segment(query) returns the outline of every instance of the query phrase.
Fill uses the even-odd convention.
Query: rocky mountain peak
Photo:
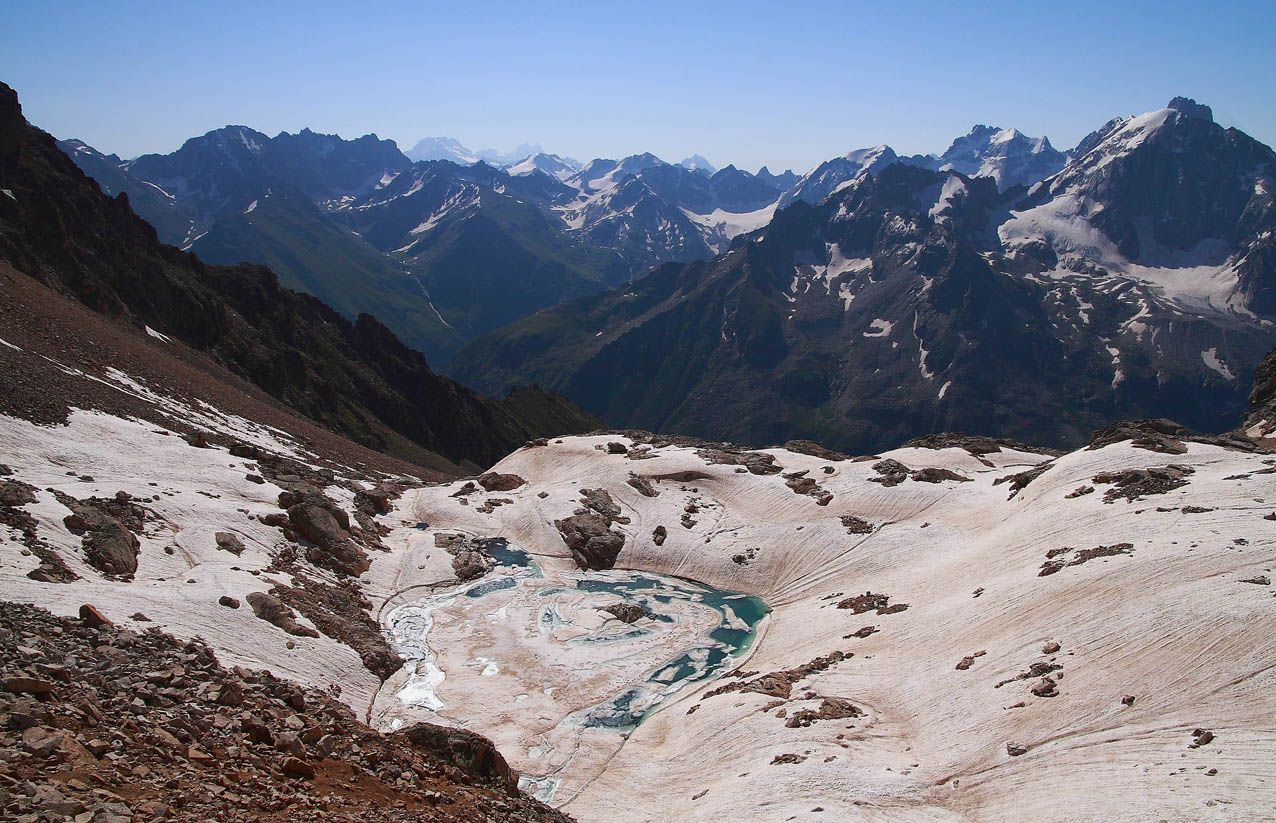
[[[1176,96],[1167,104],[1167,108],[1176,110],[1189,117],[1202,119],[1213,122],[1212,110],[1209,106],[1198,103],[1193,99],[1181,96]]]

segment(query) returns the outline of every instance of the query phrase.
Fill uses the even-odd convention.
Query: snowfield
[[[150,423],[75,411],[65,427],[46,427],[0,417],[0,448],[12,476],[39,489],[37,502],[23,506],[80,580],[67,584],[37,582],[25,576],[37,563],[15,539],[0,541],[0,584],[8,597],[72,615],[87,601],[121,624],[140,611],[165,632],[208,639],[225,663],[264,668],[318,687],[340,686],[342,699],[383,729],[422,719],[464,726],[493,738],[528,786],[582,821],[766,819],[1003,821],[1034,819],[1259,819],[1276,804],[1275,615],[1272,602],[1276,458],[1195,443],[1173,456],[1121,443],[1056,457],[1029,451],[904,448],[865,459],[833,461],[779,449],[765,451],[783,471],[761,476],[678,445],[640,445],[620,436],[571,437],[519,450],[493,468],[528,481],[511,491],[458,493],[463,482],[410,487],[378,521],[390,530],[358,584],[384,628],[405,607],[435,601],[428,631],[451,639],[430,662],[429,694],[410,687],[420,660],[380,684],[349,648],[326,637],[297,637],[218,601],[292,581],[268,566],[287,541],[258,517],[277,511],[277,485],[247,482],[251,461],[200,448]],[[606,490],[628,520],[612,526],[626,536],[616,569],[667,576],[761,598],[771,610],[730,673],[678,689],[636,728],[614,729],[570,720],[605,696],[660,669],[713,615],[693,609],[637,646],[581,645],[581,639],[659,625],[647,616],[627,628],[570,589],[579,572],[553,522],[576,511],[585,488]],[[49,487],[81,498],[127,492],[158,514],[142,539],[136,579],[107,580],[86,562]],[[436,536],[500,537],[527,552],[539,573],[531,599],[465,598],[462,586]],[[1108,473],[1172,466],[1190,469],[1179,487],[1127,501]],[[234,531],[247,549],[241,557],[217,549],[215,532]],[[547,636],[540,604],[556,599],[562,620]],[[1045,468],[1017,492],[1007,476]],[[657,497],[641,493],[633,478],[646,478]],[[187,410],[215,422],[216,410]],[[630,455],[607,453],[618,441]]]

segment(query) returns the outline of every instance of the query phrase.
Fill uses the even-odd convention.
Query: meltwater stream
[[[688,687],[722,673],[751,646],[768,607],[761,599],[682,579],[645,572],[621,571],[577,572],[547,577],[528,553],[501,540],[491,540],[485,549],[499,565],[482,578],[395,608],[385,619],[392,646],[407,662],[408,678],[395,695],[402,704],[449,717],[449,702],[457,703],[457,720],[474,717],[474,709],[482,707],[481,716],[501,715],[490,730],[473,724],[475,731],[501,734],[503,724],[536,724],[536,746],[527,745],[527,757],[545,768],[532,768],[533,773],[552,771],[546,752],[562,753],[584,734],[627,733]],[[547,799],[556,780],[529,776],[531,788]],[[627,623],[611,613],[617,611],[635,620]]]

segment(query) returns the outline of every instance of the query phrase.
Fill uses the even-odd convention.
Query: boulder
[[[518,773],[510,767],[491,741],[473,732],[456,728],[449,728],[427,723],[419,723],[393,734],[401,736],[415,746],[440,757],[446,762],[463,773],[479,781],[495,783],[502,786],[511,795],[518,795]]]
[[[227,551],[237,556],[241,556],[245,549],[244,545],[236,534],[228,532],[217,532],[215,535],[215,541],[219,550]]]
[[[635,475],[631,475],[626,483],[646,497],[652,498],[656,497],[661,493],[653,485],[648,478]]]
[[[264,592],[251,592],[245,598],[257,617],[275,625],[293,636],[318,637],[318,633],[312,629],[298,624],[291,609],[276,598]]]
[[[100,527],[89,534],[86,550],[88,562],[106,575],[132,576],[137,569],[140,544],[136,536],[117,520],[106,518],[106,522]]]
[[[114,627],[114,624],[107,618],[95,607],[89,604],[82,604],[79,609],[79,616],[82,622],[87,626],[91,628]]]
[[[451,564],[455,575],[461,581],[473,580],[486,574],[492,567],[493,563],[486,555],[479,551],[466,549],[458,552],[454,557]]]
[[[489,492],[503,492],[510,491],[523,485],[527,482],[518,475],[489,472],[477,477],[477,483]]]
[[[299,503],[288,507],[287,513],[294,530],[300,535],[311,542],[317,544],[332,540],[339,540],[347,537],[347,533],[338,520],[329,509],[310,503]]]
[[[260,458],[261,454],[261,450],[256,446],[240,443],[234,443],[229,448],[229,453],[233,456],[248,459],[256,460]]]
[[[140,508],[129,503],[127,498],[110,501],[93,498],[82,502],[64,495],[59,499],[72,510],[62,521],[68,530],[81,535],[88,562],[104,574],[130,577],[137,571],[137,560],[140,544],[136,537],[120,518],[107,511],[118,513],[140,530],[143,513]]]
[[[583,569],[596,570],[610,569],[614,567],[616,558],[623,547],[625,539],[623,534],[609,530],[608,521],[598,514],[591,512],[555,521],[555,525],[578,566]]]
[[[604,611],[611,614],[619,620],[627,624],[631,624],[642,618],[651,614],[650,610],[645,607],[638,604],[630,603],[618,603],[603,607],[602,611]]]

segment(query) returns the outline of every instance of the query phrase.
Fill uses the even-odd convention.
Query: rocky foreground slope
[[[489,742],[469,733],[423,725],[385,736],[366,727],[331,694],[303,688],[261,671],[224,668],[200,641],[181,642],[155,629],[139,631],[117,628],[87,605],[78,618],[56,618],[39,608],[0,602],[0,799],[0,809],[12,821],[91,820],[97,823],[126,823],[133,820],[297,820],[347,821],[474,820],[565,821],[566,817],[518,793],[507,765]],[[146,621],[141,615],[133,619],[140,630]]]

